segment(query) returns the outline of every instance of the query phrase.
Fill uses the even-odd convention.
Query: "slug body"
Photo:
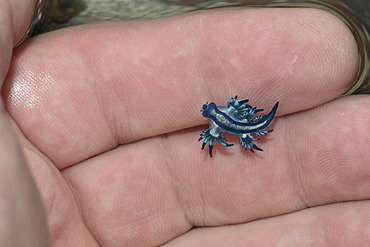
[[[238,100],[236,96],[227,102],[227,106],[216,106],[214,102],[204,104],[201,110],[203,116],[209,119],[209,128],[201,133],[198,141],[204,140],[202,146],[202,151],[208,142],[208,144],[210,157],[212,157],[212,150],[214,146],[215,140],[217,140],[219,144],[225,147],[233,146],[233,144],[229,144],[222,133],[227,133],[233,135],[239,136],[240,143],[244,149],[249,149],[252,153],[254,150],[264,151],[253,142],[260,139],[252,135],[255,135],[259,137],[263,136],[273,131],[274,130],[266,130],[274,117],[278,107],[279,102],[276,103],[270,112],[266,115],[255,116],[255,114],[263,110],[244,103],[248,102],[248,99]]]

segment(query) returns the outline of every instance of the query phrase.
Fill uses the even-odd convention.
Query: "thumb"
[[[2,106],[0,112],[0,206],[0,240],[1,246],[10,246],[14,247],[23,246],[47,246],[47,233],[44,213],[40,197],[24,158],[23,154],[13,133],[10,126],[8,116]]]
[[[23,246],[36,246],[48,246],[46,222],[41,200],[35,184],[33,180],[20,147],[10,125],[9,118],[0,100],[0,240],[1,246],[10,246],[14,247]],[[2,88],[4,79],[7,74],[12,55],[13,48],[22,38],[26,32],[33,15],[36,0],[2,0],[0,6],[0,88]]]

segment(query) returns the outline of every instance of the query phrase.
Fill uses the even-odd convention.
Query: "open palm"
[[[368,150],[370,143],[369,96],[353,96],[336,99],[349,88],[357,70],[357,48],[350,32],[341,21],[323,11],[303,9],[230,9],[197,13],[159,20],[95,24],[60,30],[33,38],[15,51],[2,91],[5,104],[41,197],[45,212],[51,246],[350,246],[364,246],[370,239],[370,154]],[[235,95],[249,99],[252,105],[269,110],[276,101],[281,101],[277,115],[271,126],[275,130],[256,144],[266,151],[252,154],[235,145],[227,149],[216,145],[212,159],[197,140],[208,122],[198,111],[207,100],[222,104]],[[16,147],[14,143],[7,152],[8,159],[22,164]],[[234,138],[226,136],[232,144],[238,141]],[[27,182],[19,178],[17,187]],[[30,201],[38,194],[32,191]],[[36,225],[42,230],[43,220]]]

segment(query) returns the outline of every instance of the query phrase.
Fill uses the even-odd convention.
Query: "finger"
[[[220,226],[247,222],[294,212],[305,208],[345,201],[366,200],[370,199],[370,156],[368,149],[370,142],[369,116],[365,113],[370,106],[369,96],[354,96],[340,99],[318,108],[297,114],[279,118],[275,122],[274,127],[275,131],[261,142],[264,151],[253,155],[240,147],[224,148],[216,145],[213,158],[208,157],[208,153],[201,150],[201,144],[196,141],[201,129],[191,129],[126,145],[77,165],[64,170],[63,174],[78,194],[79,205],[86,218],[86,224],[99,241],[108,245],[112,239],[118,242],[147,244],[152,238],[159,244],[186,232],[193,226]],[[97,204],[96,201],[105,203]]]
[[[282,103],[277,114],[286,114],[319,105],[338,96],[348,88],[357,68],[357,49],[352,35],[342,22],[329,14],[316,10],[292,9],[235,9],[230,10],[203,12],[170,19],[132,23],[114,23],[68,29],[36,38],[17,53],[3,94],[8,98],[8,108],[14,118],[29,139],[60,168],[65,167],[123,144],[152,136],[198,125],[206,122],[199,113],[200,106],[207,100],[223,103],[236,94],[251,98],[254,105],[263,108],[271,107],[278,99]]]
[[[369,230],[370,232],[370,202],[368,201],[337,204],[308,209],[291,214],[260,220],[253,222],[239,225],[208,228],[197,228],[164,245],[166,247],[176,246],[177,247],[194,245],[195,246],[264,246],[362,246],[366,246],[370,240]]]
[[[170,156],[168,160],[181,162],[180,165],[169,165],[173,178],[179,186],[174,190],[182,191],[186,188],[182,204],[189,219],[195,219],[194,225],[214,225],[231,224],[284,214],[304,208],[341,201],[361,200],[370,199],[370,156],[368,149],[370,142],[370,120],[366,112],[370,105],[369,96],[341,98],[319,108],[277,119],[273,123],[274,132],[257,143],[265,151],[254,154],[246,152],[240,147],[226,149],[217,145],[211,160],[205,151],[201,154],[195,153],[197,147],[200,153],[200,143],[193,142],[189,139],[197,139],[195,133],[189,133],[185,138],[177,135],[166,138],[166,146],[161,148]],[[237,143],[237,138],[230,138],[231,143]],[[210,209],[204,213],[203,209]],[[199,129],[198,134],[203,130]]]

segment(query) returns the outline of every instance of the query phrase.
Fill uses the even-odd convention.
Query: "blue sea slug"
[[[263,111],[263,109],[258,109],[246,103],[249,99],[237,100],[237,96],[236,96],[227,102],[227,106],[216,106],[214,102],[204,104],[201,110],[203,116],[209,119],[209,128],[201,133],[198,141],[204,140],[202,146],[202,151],[208,142],[209,154],[212,158],[212,151],[216,139],[219,144],[225,147],[233,146],[233,144],[229,144],[222,133],[227,133],[232,135],[239,136],[240,143],[245,150],[249,149],[252,153],[254,150],[264,151],[253,142],[260,139],[254,136],[261,137],[273,131],[274,130],[266,130],[274,117],[278,107],[279,101],[275,104],[270,112],[266,115],[261,115],[255,116],[256,113]]]

